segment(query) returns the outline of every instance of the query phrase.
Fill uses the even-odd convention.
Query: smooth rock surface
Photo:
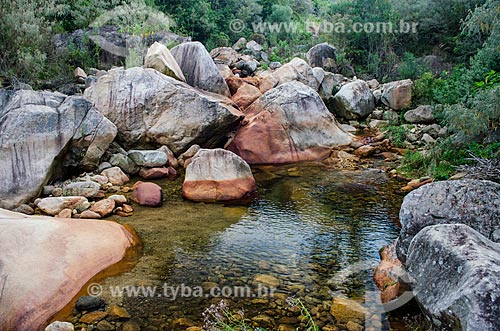
[[[309,64],[313,67],[320,67],[328,71],[332,71],[335,67],[336,55],[336,48],[332,46],[327,43],[322,43],[312,47],[307,53],[306,56]]]
[[[89,208],[90,208],[90,204],[85,197],[77,196],[69,196],[65,197],[50,197],[41,199],[37,206],[40,210],[50,216],[54,216],[60,213],[63,209],[67,209],[76,210],[79,212],[81,212]]]
[[[294,58],[290,62],[285,64],[276,70],[273,74],[268,77],[264,77],[263,80],[262,85],[269,85],[271,88],[278,85],[293,81],[297,81],[300,82],[316,91],[318,91],[320,84],[316,78],[312,69],[307,62],[299,58]]]
[[[144,67],[154,69],[166,75],[174,78],[181,81],[185,82],[186,80],[181,69],[173,56],[166,46],[160,43],[154,42],[149,48],[145,57],[144,62]]]
[[[353,120],[367,117],[375,108],[375,101],[372,93],[365,81],[361,80],[357,80],[343,86],[340,90],[334,97],[333,102],[333,106],[336,114],[346,119]]]
[[[150,168],[155,167],[159,167],[163,166],[168,163],[167,155],[163,152],[159,150],[148,150],[150,151],[142,150],[132,150],[128,152],[128,155],[132,160],[136,164],[141,167],[148,167]]]
[[[161,187],[155,183],[145,182],[138,181],[133,187],[133,192],[131,198],[131,200],[142,206],[156,207],[160,207],[163,202],[163,195]]]
[[[431,183],[409,193],[404,200],[400,212],[401,232],[397,247],[398,258],[405,264],[408,248],[415,235],[425,227],[438,224],[463,224],[468,225],[488,238],[493,241],[493,232],[500,230],[500,184],[488,181],[470,180],[458,180]]]
[[[91,198],[96,196],[99,192],[101,185],[95,182],[91,181],[87,181],[83,182],[76,182],[63,186],[63,196],[82,196],[87,198]]]
[[[135,239],[126,229],[117,223],[88,220],[62,220],[48,217],[28,216],[0,209],[0,288],[3,288],[0,303],[1,330],[18,331],[42,330],[48,319],[66,306],[88,280],[104,269],[120,261],[123,257],[127,248],[131,247]]]
[[[427,227],[417,234],[409,247],[406,265],[412,281],[412,288],[417,300],[425,312],[440,330],[489,331],[495,331],[500,330],[500,244],[492,242],[478,232],[463,224],[442,224]]]
[[[171,50],[173,56],[179,65],[183,73],[186,78],[186,82],[191,86],[199,88],[206,91],[227,96],[230,96],[228,87],[224,79],[218,70],[212,58],[204,46],[204,45],[199,42],[189,42],[178,45]]]
[[[412,123],[416,123],[420,124],[431,123],[435,120],[435,118],[433,114],[433,107],[431,106],[420,106],[417,108],[409,111],[405,113],[404,117],[407,122]]]
[[[381,99],[382,103],[387,106],[394,110],[401,110],[407,108],[411,106],[413,87],[413,81],[409,80],[404,80],[392,82],[383,85],[383,93]]]
[[[117,139],[120,144],[128,149],[149,149],[151,144],[160,145],[165,145],[177,155],[185,151],[193,144],[199,144],[204,147],[211,148],[223,146],[232,130],[236,129],[243,117],[242,113],[235,109],[231,100],[219,95],[204,93],[170,77],[164,75],[152,69],[132,68],[127,70],[117,69],[112,70],[106,75],[101,77],[93,87],[85,90],[85,95],[95,103],[97,109],[118,127]]]
[[[246,111],[246,119],[248,123],[240,128],[228,149],[234,152],[250,164],[279,164],[320,160],[327,158],[333,148],[351,144],[352,136],[341,129],[335,118],[328,110],[317,93],[310,88],[299,82],[288,82],[268,92],[252,104]]]
[[[241,158],[235,154],[229,151],[221,149],[212,149],[214,150],[201,149],[191,160],[186,170],[185,180],[183,184],[183,196],[189,200],[198,201],[209,201],[207,202],[238,200],[248,197],[256,191],[256,184],[250,166]]]
[[[92,110],[92,103],[82,97],[67,97],[61,93],[41,92],[27,90],[9,91],[0,89],[0,177],[2,181],[0,188],[0,207],[12,209],[30,200],[38,195],[46,184],[61,171],[63,159],[72,139],[78,136],[80,127]],[[75,164],[80,164],[83,160],[74,156]],[[99,140],[99,135],[86,142]],[[95,158],[100,157],[95,149],[93,153]],[[86,154],[83,149],[81,156]],[[97,146],[104,146],[100,142]],[[97,129],[96,133],[101,131]]]
[[[109,182],[110,183],[114,185],[121,186],[129,182],[130,182],[130,180],[128,176],[118,167],[111,167],[113,168],[106,169],[100,173],[104,176],[108,178]]]

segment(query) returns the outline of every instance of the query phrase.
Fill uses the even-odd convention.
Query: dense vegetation
[[[293,56],[302,54],[313,44],[326,41],[338,47],[338,70],[348,69],[363,78],[376,78],[382,81],[406,78],[415,79],[415,104],[433,104],[439,111],[440,119],[450,130],[452,136],[428,153],[407,153],[404,169],[417,175],[426,173],[438,177],[447,177],[457,165],[465,162],[469,151],[484,157],[499,157],[500,92],[500,0],[335,0],[146,0],[142,3],[171,17],[176,24],[172,28],[177,34],[189,35],[211,48],[230,45],[241,37],[257,39],[269,50],[271,60],[285,61]],[[84,67],[99,66],[99,51],[84,51],[70,48],[64,56],[54,53],[53,38],[54,34],[69,32],[86,27],[100,15],[120,4],[134,4],[141,0],[44,0],[0,1],[0,83],[21,81],[43,87],[45,81],[64,81],[71,69],[78,65]],[[347,26],[355,22],[392,22],[396,27],[401,20],[419,22],[418,33],[404,34],[388,33],[384,34],[317,32],[307,28],[307,22],[344,22]],[[257,36],[251,27],[258,22],[293,23],[300,28],[295,31],[268,32]],[[442,68],[437,70],[423,59],[428,55],[436,55]],[[236,32],[230,30],[230,22],[236,18],[244,23],[244,30]],[[389,128],[394,140],[405,133],[398,128]],[[152,25],[145,30],[142,24],[138,29],[140,34],[159,28]],[[134,31],[135,26],[128,26],[127,31]],[[119,24],[119,17],[112,21]]]

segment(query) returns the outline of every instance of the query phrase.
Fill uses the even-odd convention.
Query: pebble
[[[101,219],[101,217],[98,213],[88,210],[86,211],[85,211],[80,214],[80,218],[85,219]]]
[[[81,324],[82,323],[89,324],[93,324],[100,321],[108,316],[108,313],[103,311],[96,311],[85,314],[80,319]]]
[[[98,331],[111,331],[115,330],[115,326],[111,324],[111,323],[105,320],[103,320],[99,322],[96,327]]]
[[[65,219],[71,218],[73,213],[72,209],[71,209],[65,208],[67,209],[63,209],[57,216],[57,218],[67,218]]]
[[[125,308],[114,305],[109,308],[109,315],[111,319],[117,319],[115,320],[124,319],[128,319],[131,317],[127,310]]]
[[[75,308],[80,311],[93,311],[98,309],[104,307],[105,303],[101,298],[89,296],[82,296],[77,300],[75,304]]]
[[[74,325],[68,322],[63,322],[57,321],[52,323],[45,328],[45,331],[74,331]]]

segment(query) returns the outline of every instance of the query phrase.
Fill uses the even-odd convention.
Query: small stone
[[[278,327],[278,331],[296,331],[296,327],[294,325],[288,324],[280,324]]]
[[[95,175],[90,178],[90,179],[95,182],[101,185],[104,185],[108,183],[108,178],[104,176],[100,175]]]
[[[103,307],[105,303],[101,298],[90,296],[82,296],[77,300],[75,304],[75,308],[80,311],[93,311]]]
[[[71,218],[72,216],[72,209],[71,209],[65,208],[67,209],[63,209],[57,216],[57,218]]]
[[[83,219],[101,219],[101,217],[98,213],[88,210],[86,211],[85,211],[80,214],[80,218]]]
[[[45,331],[74,331],[74,327],[72,323],[56,321],[52,323],[45,328]]]
[[[105,217],[111,214],[112,214],[113,211],[115,207],[115,201],[110,199],[105,199],[95,203],[91,208],[90,211],[94,212],[98,214],[102,217]]]
[[[122,211],[126,213],[130,213],[134,212],[134,209],[132,208],[133,207],[127,204],[123,204],[122,209]]]
[[[186,328],[196,326],[196,323],[190,319],[188,318],[177,318],[172,322],[172,326],[175,328]]]
[[[349,321],[346,325],[347,330],[350,331],[363,331],[363,327],[355,322]]]
[[[267,315],[263,314],[259,315],[258,315],[252,318],[252,321],[256,322],[256,323],[265,325],[266,327],[270,327],[274,326],[274,319],[271,317]]]
[[[125,196],[121,195],[113,195],[107,198],[110,200],[113,200],[117,206],[122,206],[122,205],[127,203],[127,198]]]
[[[43,189],[42,193],[44,196],[48,196],[52,194],[52,192],[55,188],[55,186],[50,185],[48,186],[44,186]]]
[[[352,300],[338,297],[333,300],[330,312],[336,319],[339,324],[345,324],[349,322],[354,320],[360,322],[365,320],[365,316],[368,312],[367,309],[357,302]]]
[[[77,182],[68,184],[63,187],[63,196],[82,196],[87,198],[91,198],[96,196],[99,192],[101,185],[95,182],[91,181],[86,181],[82,182]]]
[[[125,308],[114,305],[109,308],[109,316],[113,319],[117,320],[124,319],[128,319],[131,317],[127,310]]]
[[[161,187],[156,184],[152,183],[145,183],[139,181],[134,185],[131,199],[138,204],[142,206],[157,207],[161,206],[163,202],[163,195]]]
[[[254,278],[254,282],[262,284],[266,286],[273,287],[278,287],[280,284],[280,280],[275,277],[270,275],[266,275],[260,274],[261,275],[256,275]]]
[[[376,149],[377,148],[370,145],[364,145],[355,150],[354,153],[356,156],[363,157],[368,157],[375,153]]]
[[[129,193],[132,189],[130,187],[126,186],[124,187],[122,187],[121,192],[125,193]]]
[[[112,324],[105,320],[103,320],[99,322],[96,327],[98,331],[111,331],[115,330],[115,326],[112,325]]]
[[[121,331],[140,331],[141,329],[139,323],[133,320],[131,320],[123,323],[121,327]]]
[[[52,192],[52,196],[57,197],[61,197],[63,195],[63,191],[62,188],[54,188]]]
[[[142,168],[139,173],[139,176],[144,179],[149,180],[160,179],[168,177],[169,173],[169,169],[165,167],[160,167],[162,168]]]
[[[93,324],[100,321],[108,316],[108,313],[103,311],[96,311],[85,314],[80,319],[81,324],[82,323],[89,324]]]
[[[149,167],[147,168],[161,167],[168,163],[168,159],[166,154],[159,150],[153,150],[149,151],[143,150],[132,150],[128,152],[128,157],[136,164],[141,167]]]
[[[98,168],[98,172],[100,173],[107,169],[111,168],[113,166],[108,162],[104,162],[100,164]]]
[[[57,215],[64,209],[75,209],[79,212],[86,210],[90,207],[90,203],[88,201],[85,197],[49,197],[41,199],[37,204],[37,207],[43,212],[48,215],[53,216]]]
[[[433,137],[426,133],[425,133],[422,138],[422,142],[423,141],[427,144],[434,144],[436,141]]]
[[[188,331],[202,331],[202,328],[197,326],[191,326],[193,327],[189,327],[185,330]]]

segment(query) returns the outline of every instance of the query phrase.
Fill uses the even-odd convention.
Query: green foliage
[[[406,143],[406,130],[404,126],[389,126],[388,129],[388,134],[391,141],[397,148],[405,148],[406,146],[405,141]]]
[[[417,78],[421,75],[423,70],[422,66],[418,62],[416,57],[413,53],[409,52],[405,52],[401,61],[398,67],[398,71],[399,79],[411,79],[413,80]]]

